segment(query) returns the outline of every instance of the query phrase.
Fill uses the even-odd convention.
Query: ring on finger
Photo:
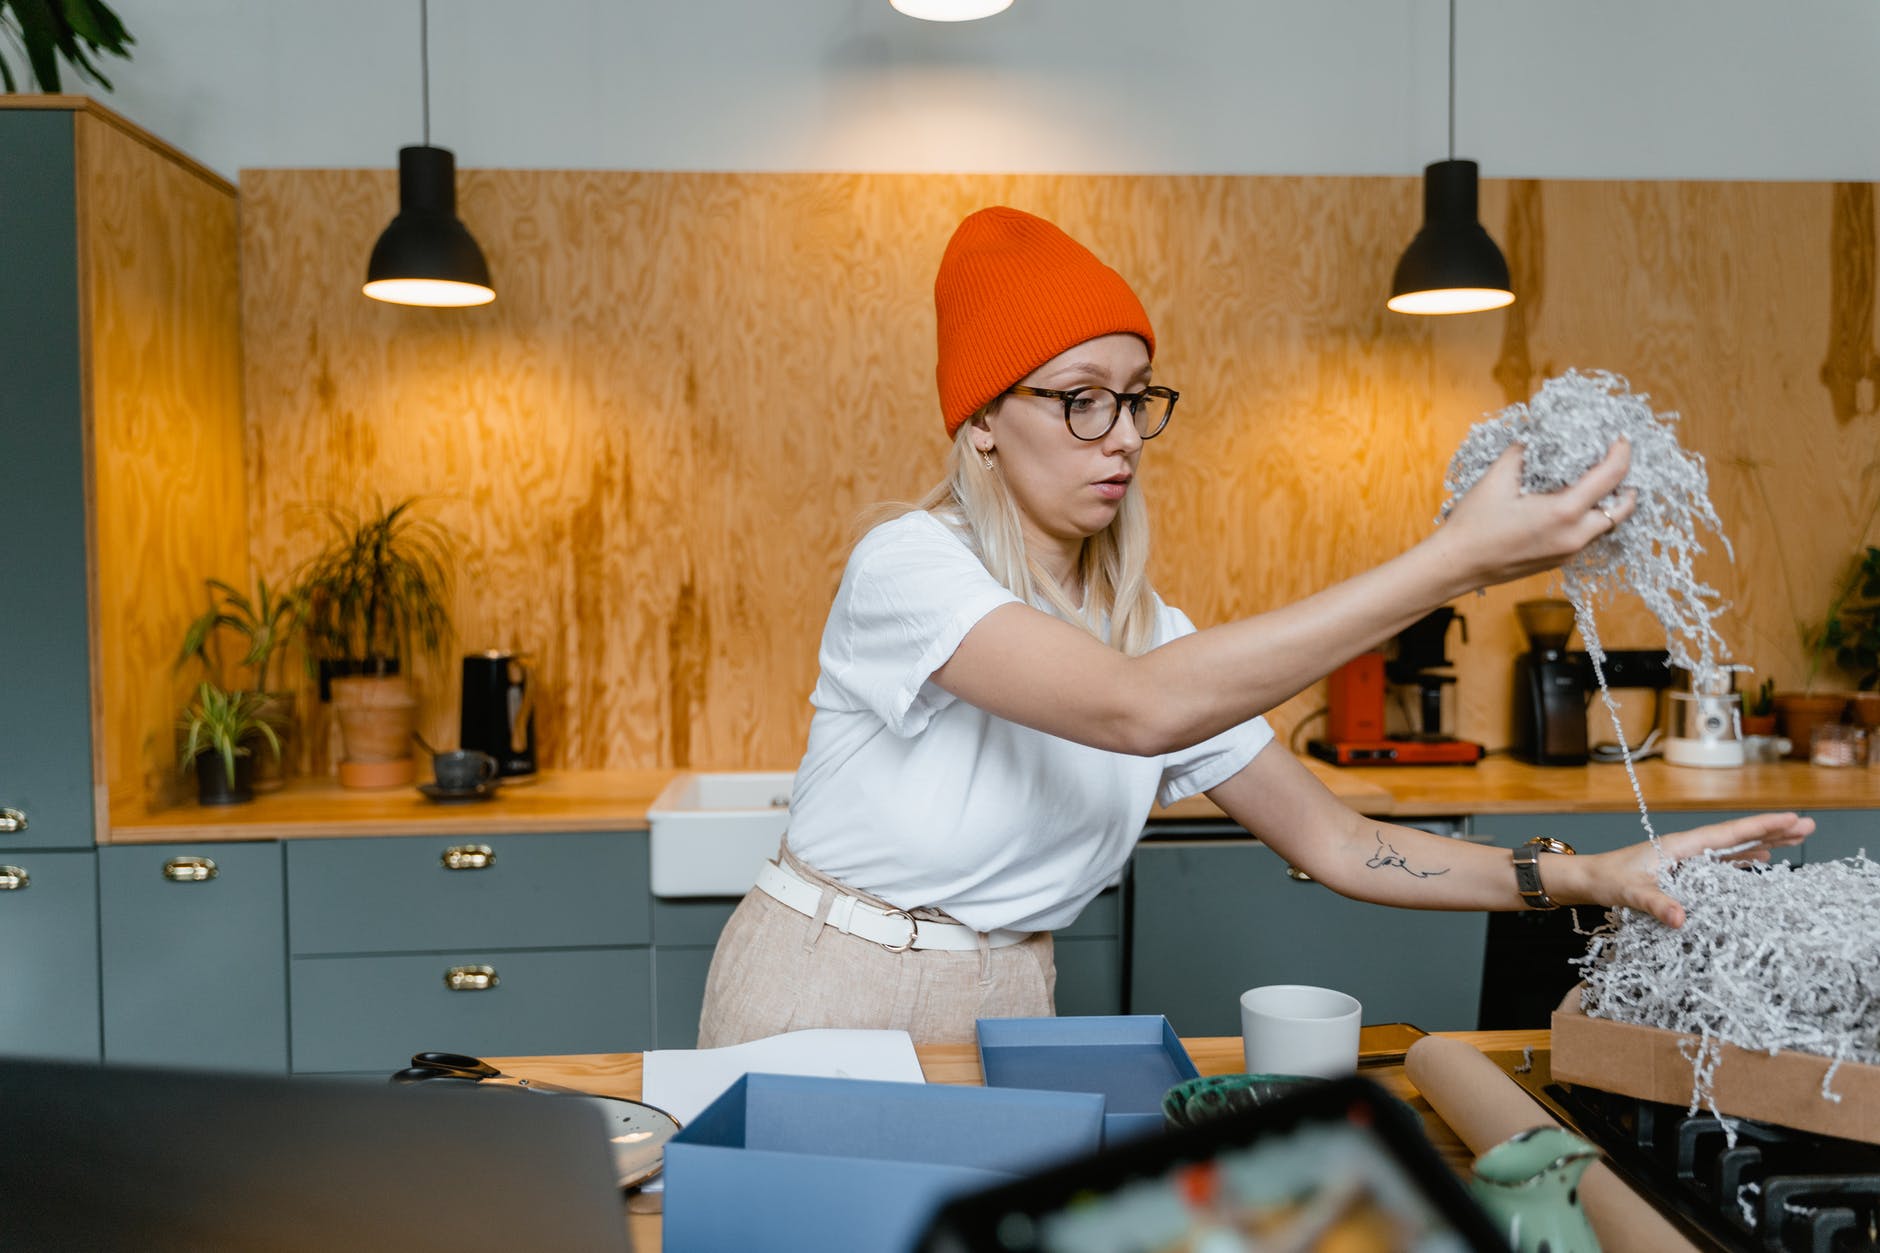
[[[1602,503],[1596,506],[1598,510],[1605,518],[1609,524],[1609,529],[1616,529],[1617,524],[1617,520],[1609,508]]]

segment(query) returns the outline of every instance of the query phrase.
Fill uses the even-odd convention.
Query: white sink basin
[[[741,896],[751,888],[762,864],[775,856],[787,825],[789,798],[794,779],[792,772],[682,773],[664,788],[648,810],[652,893],[657,897],[710,897]]]

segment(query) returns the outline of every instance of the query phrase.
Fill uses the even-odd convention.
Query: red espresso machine
[[[1308,750],[1315,756],[1337,765],[1410,765],[1475,764],[1483,754],[1483,745],[1448,734],[1442,730],[1443,688],[1457,682],[1446,654],[1446,636],[1452,620],[1462,624],[1464,643],[1467,639],[1466,620],[1449,607],[1440,607],[1399,633],[1394,642],[1394,658],[1382,652],[1363,653],[1328,676],[1327,737],[1308,741]],[[1389,685],[1415,685],[1419,691],[1419,730],[1394,738],[1386,733],[1386,709]]]

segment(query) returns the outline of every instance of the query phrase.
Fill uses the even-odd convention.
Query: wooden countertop
[[[487,1059],[505,1073],[612,1096],[639,1099],[642,1091],[642,1054],[622,1053]],[[1463,1174],[1474,1157],[1409,1082],[1401,1064],[1367,1067],[1362,1073],[1410,1103],[1423,1117],[1426,1131],[1446,1162]],[[974,1085],[984,1082],[975,1044],[916,1046],[923,1070],[929,1082]],[[1185,1038],[1184,1045],[1201,1075],[1236,1073],[1243,1069],[1241,1038],[1235,1037]],[[1550,1038],[1547,1030],[1443,1033],[1487,1051],[1519,1050],[1529,1046],[1546,1047]],[[630,1203],[629,1223],[634,1247],[644,1253],[661,1248],[661,1216],[656,1212],[645,1212],[639,1203]]]
[[[164,843],[423,834],[482,835],[561,831],[646,829],[646,810],[678,771],[664,769],[546,772],[534,783],[503,788],[490,802],[434,803],[411,788],[374,791],[348,790],[329,779],[295,780],[280,792],[261,795],[251,804],[221,808],[186,805],[152,812],[139,804],[114,805],[100,843]],[[1542,768],[1497,755],[1474,766],[1338,768],[1311,758],[1301,759],[1339,798],[1363,814],[1414,817],[1560,812],[1630,812],[1637,806],[1623,765]],[[1832,768],[1785,762],[1727,770],[1680,768],[1653,759],[1636,767],[1647,801],[1656,810],[1736,810],[1880,809],[1880,769]],[[1225,815],[1203,795],[1152,812],[1154,820],[1222,820]]]
[[[1339,795],[1382,794],[1382,807],[1355,806],[1368,815],[1402,817],[1578,812],[1630,812],[1637,804],[1623,764],[1594,764],[1583,767],[1536,767],[1506,756],[1492,756],[1473,766],[1333,767],[1310,758],[1307,763],[1321,779],[1334,773]],[[1655,810],[1788,810],[1880,808],[1880,768],[1832,768],[1792,762],[1761,764],[1735,769],[1707,769],[1673,766],[1654,758],[1635,766],[1648,805]],[[1222,814],[1204,795],[1155,813],[1158,818],[1216,818]]]
[[[504,786],[488,801],[433,802],[412,787],[368,791],[343,788],[331,779],[296,779],[278,792],[259,795],[253,803],[226,807],[186,805],[153,812],[139,805],[112,808],[107,843],[119,844],[291,839],[329,837],[432,834],[470,835],[646,829],[646,812],[662,788],[679,772],[668,769],[546,772],[530,783]]]

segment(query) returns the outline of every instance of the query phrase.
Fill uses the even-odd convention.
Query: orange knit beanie
[[[1052,223],[1014,208],[995,206],[973,213],[960,224],[946,247],[935,282],[938,352],[937,385],[949,439],[969,417],[1039,366],[1073,346],[1109,333],[1133,333],[1145,341],[1152,359],[1156,341],[1144,307],[1122,277]]]

